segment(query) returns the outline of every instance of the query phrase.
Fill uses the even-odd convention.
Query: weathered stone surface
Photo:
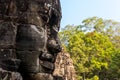
[[[19,25],[18,27],[18,31],[16,41],[17,43],[16,44],[17,48],[16,46],[17,50],[25,51],[23,50],[27,50],[30,51],[28,50],[35,51],[43,51],[46,47],[47,38],[47,34],[45,30],[46,29],[44,29],[40,26],[33,25],[27,24],[29,25]]]
[[[17,71],[19,67],[19,65],[21,61],[19,59],[15,59],[16,56],[15,51],[14,49],[0,49],[0,67],[3,67],[1,68],[9,71]]]
[[[54,58],[52,54],[48,54],[44,52],[44,53],[41,54],[40,59],[43,60],[48,60],[52,62],[54,62]]]
[[[33,74],[34,73],[27,75],[25,75],[24,79],[27,80],[54,80],[54,78],[51,74],[43,73],[39,73]]]
[[[76,73],[75,73],[75,69],[74,68],[72,59],[70,58],[70,54],[63,51],[61,52],[57,55],[56,62],[55,62],[55,69],[54,71],[53,74],[56,77],[58,76],[58,77],[61,77],[62,79],[60,79],[60,80],[76,80]],[[58,80],[59,80],[59,79]]]
[[[20,60],[21,58],[21,62],[20,66],[19,71],[25,73],[35,73],[39,72],[39,68],[40,64],[39,63],[39,58],[40,52],[36,51],[17,51],[17,55]]]
[[[0,80],[23,80],[21,75],[19,74],[21,73],[15,72],[13,70],[13,72],[5,70],[4,70],[0,68]]]
[[[3,60],[1,63],[1,67],[5,70],[12,71],[17,71],[19,67],[20,63],[20,60],[18,59],[5,59],[7,60]]]
[[[27,77],[29,78],[33,75],[30,74],[34,74],[35,78],[36,76],[38,78],[35,80],[44,80],[48,79],[52,80],[54,79],[52,75],[54,68],[54,63],[58,52],[60,52],[62,48],[58,37],[58,33],[60,25],[61,15],[61,9],[59,0],[0,0],[0,68],[4,69],[11,72],[11,73],[17,71],[21,74],[24,80],[28,80]],[[34,80],[34,78],[32,79],[31,77],[31,80]]]
[[[17,28],[15,24],[14,26],[14,23],[10,22],[0,22],[0,49],[6,49],[4,48],[9,49],[10,49],[15,47],[15,43],[16,33]]]
[[[27,80],[65,80],[63,77],[59,76],[54,76],[50,74],[44,73],[38,73],[34,74],[31,74],[27,75],[28,76],[23,79]]]

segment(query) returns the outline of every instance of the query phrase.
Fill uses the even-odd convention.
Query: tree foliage
[[[101,18],[96,17],[92,17],[85,20],[83,20],[83,25],[76,26],[72,25],[67,25],[65,28],[61,30],[60,35],[61,40],[63,44],[66,49],[70,54],[73,60],[78,77],[78,80],[86,80],[84,79],[93,80],[104,80],[106,79],[113,80],[109,77],[112,76],[114,77],[112,78],[120,78],[117,76],[120,76],[120,55],[120,45],[119,47],[120,42],[119,29],[120,31],[119,23],[111,20],[104,20]],[[117,70],[116,74],[114,71]],[[119,42],[117,45],[117,43],[116,42]],[[114,74],[112,73],[114,72]]]
[[[120,22],[118,22],[111,20],[105,20],[101,18],[95,17],[92,17],[88,18],[84,20],[83,20],[82,24],[83,22],[83,27],[85,27],[85,30],[88,31],[88,30],[91,31],[96,31],[103,34],[108,36],[109,37],[116,48],[120,48]],[[117,43],[119,44],[116,44]]]

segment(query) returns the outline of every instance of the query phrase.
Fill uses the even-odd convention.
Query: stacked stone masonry
[[[0,0],[0,80],[65,80],[61,77],[59,76],[53,76],[53,72],[55,68],[54,64],[56,59],[57,54],[62,50],[61,44],[59,40],[58,33],[60,25],[61,16],[61,12],[60,1],[58,0]]]
[[[55,64],[55,69],[53,73],[54,76],[58,76],[63,78],[65,80],[76,80],[76,74],[73,63],[72,59],[70,58],[70,54],[63,51],[59,53],[58,53]]]

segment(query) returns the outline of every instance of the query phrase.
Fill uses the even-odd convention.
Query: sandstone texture
[[[58,36],[58,32],[60,27],[61,15],[61,10],[60,1],[58,0],[0,0],[0,80],[65,80],[61,77],[52,75],[55,68],[55,64],[56,58],[58,54],[62,49],[60,41]]]
[[[62,51],[59,53],[58,53],[55,64],[55,69],[53,73],[54,76],[58,76],[62,78],[64,79],[62,80],[76,80],[76,74],[73,63],[72,59],[70,58],[70,54],[66,52]]]

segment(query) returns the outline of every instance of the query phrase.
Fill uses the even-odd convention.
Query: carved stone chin
[[[60,1],[58,0],[0,0],[0,68],[5,69],[9,71],[19,71],[22,76],[24,80],[28,77],[31,76],[33,77],[32,73],[33,75],[34,73],[34,79],[30,78],[33,80],[47,80],[44,78],[47,76],[49,76],[50,80],[53,80],[53,78],[52,74],[54,70],[54,64],[56,57],[57,53],[61,51],[61,45],[58,36],[59,26],[60,28],[61,12]],[[42,75],[44,76],[46,76],[42,79]]]

